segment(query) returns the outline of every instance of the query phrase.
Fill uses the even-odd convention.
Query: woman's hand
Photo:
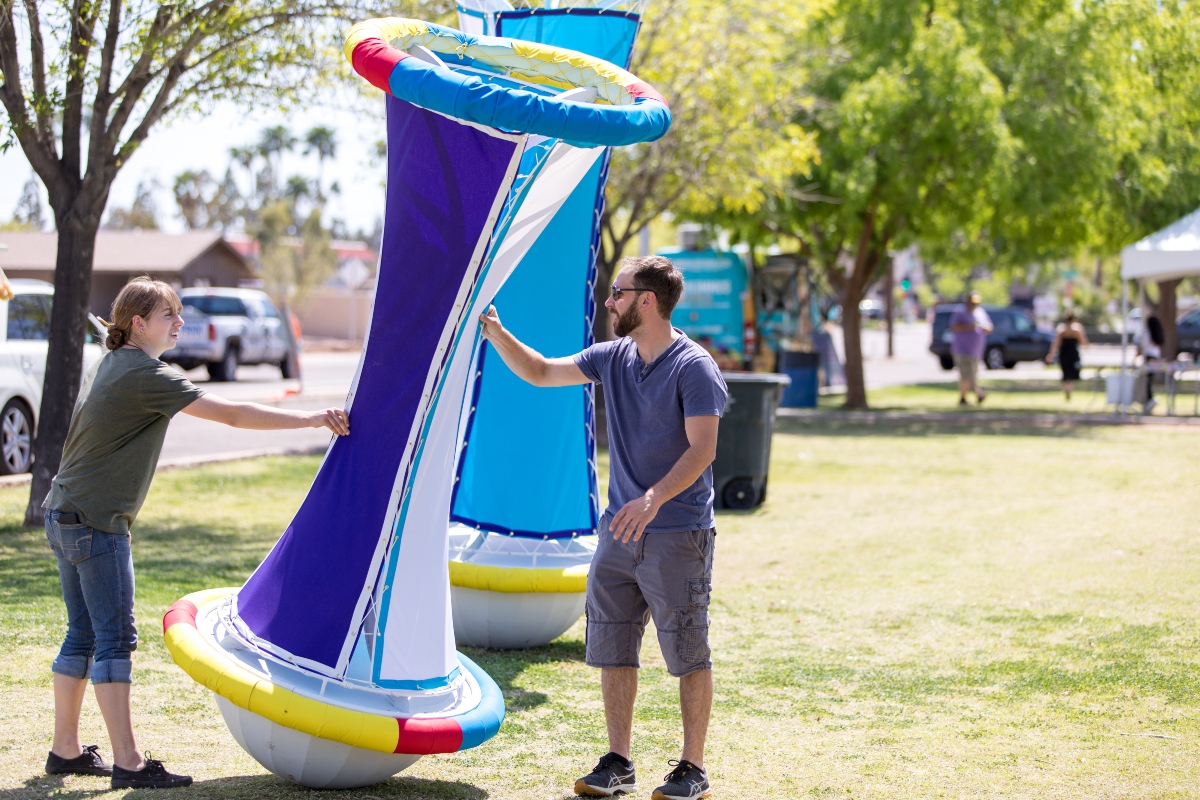
[[[329,408],[322,411],[314,412],[309,419],[310,427],[318,428],[323,427],[327,428],[339,436],[349,435],[349,420],[348,413],[342,408]]]

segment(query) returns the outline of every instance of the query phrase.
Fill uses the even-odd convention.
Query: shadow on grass
[[[584,663],[585,657],[585,644],[580,640],[568,639],[555,641],[543,646],[522,650],[491,650],[479,648],[462,647],[463,652],[478,664],[493,678],[504,693],[506,706],[511,710],[528,710],[546,703],[549,699],[545,693],[526,690],[516,684],[516,679],[532,665],[568,662]]]
[[[371,786],[348,790],[315,790],[293,784],[273,775],[251,775],[197,781],[181,796],[231,799],[315,798],[369,800],[399,799],[404,800],[487,800],[489,792],[472,784],[456,781],[445,781],[399,776]],[[67,788],[63,776],[41,774],[25,779],[21,788],[4,791],[4,796],[18,800],[52,797],[56,800],[83,800],[122,790],[111,790],[108,778],[72,778],[73,787]],[[164,797],[164,790],[136,789],[126,791],[122,796],[130,800],[146,800]],[[84,781],[95,785],[79,786]]]
[[[947,435],[1031,436],[1084,438],[1092,436],[1097,426],[1055,421],[1042,422],[1032,419],[1028,421],[1015,421],[1010,418],[988,419],[988,412],[965,411],[961,420],[946,421],[894,418],[886,418],[869,421],[848,419],[843,421],[826,417],[810,420],[794,417],[776,417],[775,433],[804,435],[920,437]],[[887,409],[879,408],[874,411],[895,410],[912,411],[912,409]]]

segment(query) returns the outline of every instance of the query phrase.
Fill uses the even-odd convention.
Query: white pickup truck
[[[251,289],[217,288],[191,288],[180,291],[184,322],[176,347],[164,353],[162,357],[186,370],[205,364],[213,381],[234,381],[238,364],[257,364],[268,363],[278,365],[285,379],[296,377],[297,349],[289,327],[265,292]]]

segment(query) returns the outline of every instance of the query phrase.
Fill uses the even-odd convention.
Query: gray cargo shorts
[[[640,667],[639,655],[645,625],[653,617],[661,650],[670,674],[677,677],[713,667],[708,640],[712,570],[716,530],[644,534],[640,540],[622,543],[614,539],[605,518],[599,528],[599,542],[588,576],[586,606],[586,664],[595,667]]]

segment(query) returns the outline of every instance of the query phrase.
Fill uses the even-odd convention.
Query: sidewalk
[[[1024,413],[997,411],[971,410],[935,412],[823,410],[794,408],[778,408],[777,418],[801,419],[806,421],[847,422],[867,424],[905,422],[937,423],[951,425],[977,425],[983,423],[1017,423],[1033,427],[1136,426],[1146,426],[1182,430],[1200,431],[1200,417],[1179,417],[1102,414],[1086,414]]]

